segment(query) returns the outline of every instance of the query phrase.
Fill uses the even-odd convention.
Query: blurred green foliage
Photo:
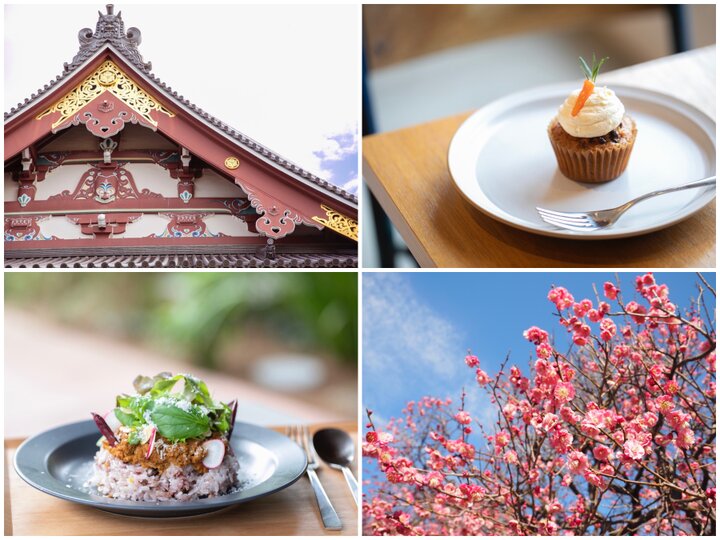
[[[301,350],[327,353],[345,362],[357,363],[357,274],[334,272],[286,272],[238,273],[216,272],[156,273],[88,273],[7,273],[5,277],[5,303],[45,313],[65,323],[103,334],[163,344],[199,364],[211,367],[215,364],[220,347],[227,338],[241,338],[245,327],[261,327],[269,334]]]

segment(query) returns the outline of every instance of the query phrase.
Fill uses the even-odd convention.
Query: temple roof
[[[6,253],[4,263],[6,268],[322,268],[326,267],[345,268],[357,268],[357,254],[321,253],[292,253],[278,254],[273,258],[255,254],[236,254],[220,253],[198,254],[148,254],[102,255],[46,256],[35,256],[13,257]]]
[[[211,115],[178,93],[151,72],[151,62],[145,62],[138,49],[141,42],[141,31],[133,26],[126,31],[120,11],[116,15],[112,4],[107,4],[107,13],[98,12],[99,16],[94,33],[90,28],[82,28],[78,34],[80,48],[70,63],[65,63],[63,73],[3,115],[6,122],[25,110],[59,86],[89,60],[105,49],[109,47],[177,102],[196,115],[205,123],[218,130],[250,152],[281,167],[296,176],[315,185],[317,188],[340,197],[357,206],[358,197],[294,164],[261,144]]]

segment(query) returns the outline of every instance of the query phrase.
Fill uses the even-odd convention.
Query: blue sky
[[[464,366],[464,357],[468,348],[479,357],[483,369],[493,376],[508,353],[512,362],[524,369],[535,348],[521,334],[534,324],[556,335],[556,343],[563,343],[567,335],[553,314],[554,307],[546,298],[552,285],[565,286],[578,300],[585,298],[596,299],[591,285],[596,284],[601,295],[604,281],[615,281],[615,274],[610,272],[492,273],[442,273],[438,272],[382,273],[364,272],[363,279],[363,405],[372,409],[380,422],[399,414],[406,402],[427,395],[452,398],[457,403],[463,386],[468,390],[468,410],[479,418],[493,414],[484,392],[479,391],[474,379],[474,371]],[[667,284],[672,298],[678,306],[687,307],[690,298],[697,295],[696,273],[655,273],[658,282]],[[635,297],[634,279],[639,273],[618,273],[625,303]],[[704,276],[714,286],[715,274],[709,273]]]
[[[349,130],[328,136],[323,143],[322,148],[314,153],[316,157],[320,159],[320,166],[324,174],[324,178],[352,193],[357,193],[359,185],[358,164],[358,140],[357,125]]]

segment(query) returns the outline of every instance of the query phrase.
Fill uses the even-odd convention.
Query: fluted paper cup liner
[[[577,181],[591,183],[602,183],[610,181],[620,176],[626,168],[635,142],[636,130],[633,127],[631,140],[619,144],[611,143],[598,145],[588,148],[582,148],[575,146],[570,147],[561,141],[556,141],[550,132],[548,133],[561,173],[571,179]]]

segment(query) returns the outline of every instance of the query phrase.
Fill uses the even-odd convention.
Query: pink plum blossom
[[[642,459],[645,455],[645,451],[642,445],[636,440],[631,439],[626,441],[623,445],[623,452],[625,456],[631,459],[638,460]]]
[[[478,357],[470,354],[468,354],[465,358],[465,362],[468,367],[475,367],[479,366],[480,363]]]
[[[616,300],[618,295],[619,291],[613,283],[609,282],[604,282],[604,293],[607,298],[611,300]]]

